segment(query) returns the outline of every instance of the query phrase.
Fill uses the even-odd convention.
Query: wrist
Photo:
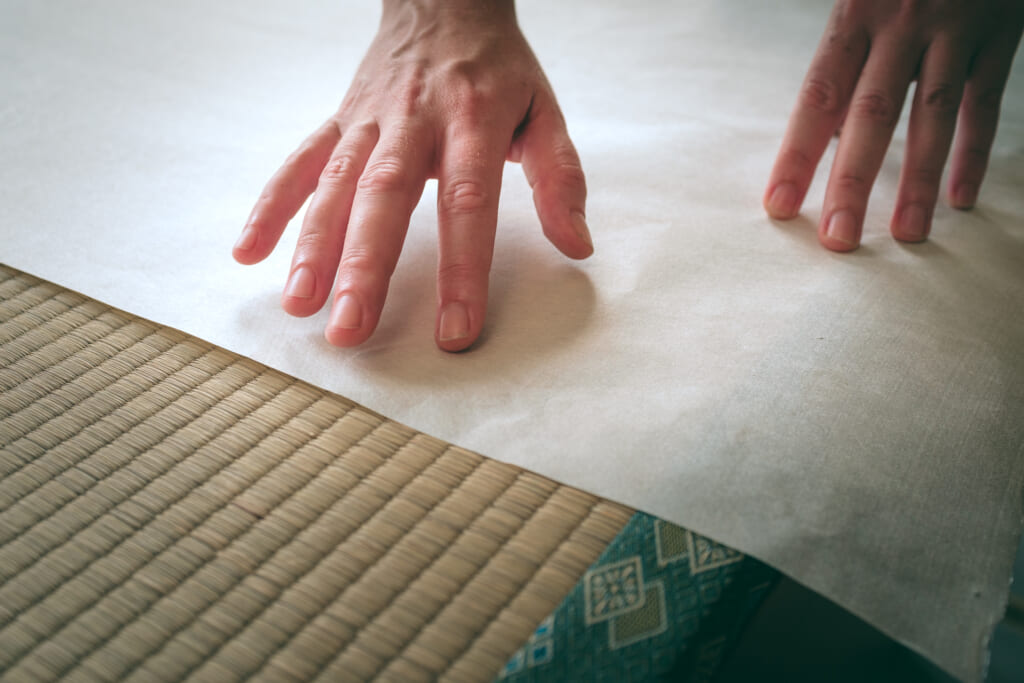
[[[382,22],[392,18],[413,16],[419,18],[428,18],[432,21],[466,23],[489,24],[493,25],[507,23],[516,24],[516,18],[514,0],[382,0]]]

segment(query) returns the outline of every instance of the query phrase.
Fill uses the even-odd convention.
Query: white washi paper
[[[800,218],[784,224],[767,219],[759,201],[792,104],[828,12],[824,3],[693,0],[685,3],[531,2],[520,5],[520,20],[558,94],[589,178],[588,218],[597,253],[585,263],[569,263],[544,241],[521,170],[506,168],[487,326],[483,341],[469,353],[447,355],[434,347],[436,230],[432,183],[415,214],[379,330],[360,349],[334,349],[322,339],[327,311],[307,319],[291,319],[277,305],[298,227],[296,220],[271,259],[251,268],[234,264],[229,252],[261,187],[290,151],[336,108],[377,26],[377,7],[349,1],[174,3],[0,1],[0,260],[150,319],[186,331],[353,399],[430,434],[654,513],[765,560],[969,680],[981,676],[989,631],[1001,615],[1021,522],[1024,444],[1024,69],[1018,64],[1006,97],[999,136],[977,209],[965,213],[938,206],[931,240],[915,247],[894,242],[887,232],[905,136],[900,127],[872,196],[862,247],[852,255],[829,254],[815,239],[826,170],[823,165]]]

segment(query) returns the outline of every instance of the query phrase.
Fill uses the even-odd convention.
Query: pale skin
[[[567,257],[583,260],[594,252],[585,217],[586,185],[581,165],[552,90],[520,30],[511,0],[384,0],[380,28],[339,109],[291,155],[262,192],[233,251],[235,259],[244,264],[256,263],[271,253],[289,221],[311,194],[281,302],[287,313],[303,317],[317,313],[330,298],[333,303],[324,335],[330,343],[347,348],[368,340],[378,324],[410,219],[428,178],[436,178],[439,252],[435,342],[444,351],[460,351],[472,345],[483,329],[504,161],[520,161],[531,188],[544,235]]]
[[[860,245],[869,195],[889,145],[911,82],[917,80],[910,113],[905,152],[890,229],[894,238],[908,243],[927,240],[940,190],[941,178],[956,131],[948,180],[948,202],[956,209],[970,209],[977,200],[996,130],[1002,96],[1024,25],[1024,3],[1020,0],[838,0],[805,79],[764,194],[764,206],[773,219],[791,219],[798,214],[818,164],[832,136],[842,127],[826,190],[818,232],[819,242],[832,251],[854,251]]]
[[[234,248],[234,259],[248,265],[269,256],[289,222],[311,194],[281,302],[286,312],[302,317],[314,314],[332,300],[325,336],[331,344],[349,348],[368,340],[378,323],[411,217],[427,179],[436,177],[439,251],[434,341],[444,351],[462,351],[477,341],[484,323],[502,172],[506,159],[522,163],[545,236],[567,257],[583,260],[594,252],[585,216],[586,185],[582,168],[551,87],[517,25],[512,0],[384,0],[380,28],[339,109],[292,154],[263,190]],[[818,233],[821,244],[834,251],[852,251],[860,244],[869,195],[888,147],[910,83],[917,79],[891,232],[899,241],[920,242],[928,236],[946,161],[956,132],[949,178],[948,200],[954,208],[969,209],[976,203],[998,122],[1000,100],[1024,25],[1024,0],[838,0],[803,84],[764,194],[764,207],[774,219],[795,218],[830,138],[843,127],[826,191]]]

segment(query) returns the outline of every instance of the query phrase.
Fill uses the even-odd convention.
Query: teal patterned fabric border
[[[745,624],[779,576],[775,570],[728,547],[644,513],[637,512],[561,604],[541,625],[498,675],[496,683],[563,681],[710,681]]]

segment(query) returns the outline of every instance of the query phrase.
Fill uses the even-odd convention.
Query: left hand
[[[905,155],[891,227],[892,236],[905,242],[921,242],[927,238],[954,129],[958,127],[949,184],[949,200],[956,209],[973,207],[985,172],[999,114],[1000,102],[1024,24],[1024,3],[1020,0],[837,0],[803,84],[765,193],[764,206],[772,218],[785,219],[796,217],[820,159],[835,131],[843,126],[827,187],[818,233],[821,244],[834,251],[851,251],[859,245],[870,192],[896,125],[910,82],[918,80],[912,103]]]

